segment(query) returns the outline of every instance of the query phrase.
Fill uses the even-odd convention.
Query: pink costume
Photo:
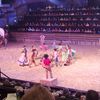
[[[40,47],[40,49],[46,51],[48,48],[48,46],[44,44],[43,43]]]
[[[50,59],[46,58],[48,59],[43,59],[43,64],[45,69],[46,68],[47,70],[51,70],[50,63],[51,63]]]
[[[50,74],[51,79],[52,77],[52,73],[50,63],[51,65],[51,61],[48,57],[47,59],[43,58],[43,66],[46,70],[46,78],[48,78],[48,71]]]

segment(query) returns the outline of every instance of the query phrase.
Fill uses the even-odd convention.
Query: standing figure
[[[71,46],[67,45],[66,46],[66,47],[68,51],[68,57],[69,55],[71,59],[72,57],[72,51]]]
[[[53,49],[57,48],[56,43],[56,41],[54,39],[52,46]]]
[[[41,46],[40,44],[40,48],[43,52],[44,51],[48,50],[48,47],[44,42]]]
[[[65,65],[64,64],[68,58],[68,53],[66,48],[64,47],[62,48],[61,57],[61,65]]]
[[[25,52],[22,50],[21,53],[21,55],[18,60],[19,66],[25,66],[26,64]]]
[[[25,62],[27,63],[28,62],[27,51],[26,45],[23,46],[23,51],[25,54]]]
[[[62,49],[63,48],[62,41],[60,41],[60,44],[59,42],[57,49],[58,47],[59,55],[61,55]]]
[[[64,66],[69,66],[71,63],[71,56],[69,54],[68,57],[65,63],[64,62]]]
[[[71,46],[67,45],[66,48],[67,46],[69,57],[70,55],[72,59],[75,55],[76,53],[76,50],[71,48]]]
[[[66,47],[67,51],[68,49],[67,54],[68,57],[64,65],[67,66],[71,64],[72,57],[74,57],[76,51],[72,49],[71,48],[68,44]]]
[[[49,58],[48,54],[44,54],[44,56],[42,60],[43,67],[45,68],[46,72],[46,79],[48,79],[48,71],[50,74],[50,78],[53,78],[52,74],[51,65],[51,60]]]
[[[19,63],[19,65],[24,66],[28,65],[28,64],[27,51],[26,46],[24,45],[21,52],[21,55],[18,61]]]
[[[7,47],[8,41],[8,28],[7,27],[9,26],[6,26],[5,31],[4,39],[4,43],[5,49]]]
[[[4,41],[4,45],[6,49],[8,41],[8,40],[5,36]]]
[[[40,41],[41,45],[43,45],[45,41],[45,36],[44,35],[40,35]]]
[[[32,52],[29,62],[29,66],[31,67],[33,63],[36,67],[36,63],[35,58],[37,57],[38,53],[38,51],[34,48],[32,48],[32,49],[31,53]]]
[[[3,41],[3,37],[1,35],[0,37],[0,47],[2,47]]]
[[[56,66],[58,66],[59,60],[58,59],[58,55],[59,57],[58,52],[56,48],[54,49],[53,58]]]

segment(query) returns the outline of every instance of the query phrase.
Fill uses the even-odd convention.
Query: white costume
[[[45,36],[43,35],[41,35],[40,38],[41,45],[43,45],[44,41],[45,41]]]
[[[0,28],[0,37],[1,35],[4,39],[5,33],[5,32],[3,28]]]
[[[26,60],[25,54],[26,53],[22,52],[20,57],[18,61],[19,65],[24,65]]]

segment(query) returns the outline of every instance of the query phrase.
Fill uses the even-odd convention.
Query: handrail
[[[2,74],[3,75],[7,78],[9,79],[11,78],[2,72],[1,71],[1,67],[0,70],[0,79]]]

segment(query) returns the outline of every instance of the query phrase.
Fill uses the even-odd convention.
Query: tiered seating
[[[14,79],[11,78],[6,75],[2,72],[0,70],[0,100],[6,100],[3,98],[6,98],[8,94],[10,94],[14,93],[15,98],[17,98],[17,100],[21,100],[21,97],[25,94],[23,93],[27,93],[26,91],[30,89],[32,87],[34,86],[32,85],[39,85],[40,83],[31,82],[22,80]],[[61,87],[59,86],[43,86],[46,87],[52,94],[53,96],[54,94],[55,100],[81,100],[81,96],[82,97],[84,96],[85,97],[87,93],[86,91],[74,89]],[[4,76],[6,77],[2,77],[2,75]],[[99,92],[96,93],[99,94]]]
[[[8,94],[12,93],[16,93],[16,98],[19,100],[20,100],[20,99],[24,94],[25,91],[33,86],[34,85],[38,83],[35,83],[21,80],[14,79],[0,78],[0,100],[1,100],[6,97],[7,97]],[[77,97],[77,94],[80,93],[80,96],[84,96],[86,95],[86,91],[83,91],[74,89],[61,87],[56,86],[54,87],[47,87],[54,96],[55,96],[56,100],[79,100],[79,97]]]
[[[34,85],[38,84],[40,83],[35,83],[27,81],[15,79],[13,79],[9,77],[2,72],[0,70],[0,100],[4,100],[4,98],[6,98],[8,94],[10,94],[14,93],[16,95],[14,95],[17,100],[21,100],[21,98],[27,90],[28,89],[29,89]],[[77,97],[77,93],[78,95],[80,92],[80,96],[86,95],[86,91],[84,91],[73,89],[67,88],[56,86],[44,86],[48,88],[50,92],[54,95],[56,99],[54,100],[79,100],[79,97]],[[1,77],[1,73],[2,74],[5,76],[7,77],[5,78],[6,77]]]
[[[14,31],[18,31],[35,32],[50,32],[54,33],[52,32],[67,33],[96,33],[100,31],[100,8],[98,7],[81,8],[68,8],[70,9],[64,8],[59,8],[55,6],[48,6],[42,9],[32,10],[31,10],[26,14],[28,15],[26,15],[19,20],[18,24],[11,28]]]
[[[3,98],[6,98],[8,94],[15,93],[16,93],[16,99],[17,97],[20,98],[24,93],[24,89],[27,88],[28,88],[32,87],[33,83],[31,82],[30,82],[19,80],[8,78],[1,77],[0,80],[0,100],[3,100]],[[20,97],[18,97],[19,95]],[[18,98],[18,100],[19,100],[19,99]]]

